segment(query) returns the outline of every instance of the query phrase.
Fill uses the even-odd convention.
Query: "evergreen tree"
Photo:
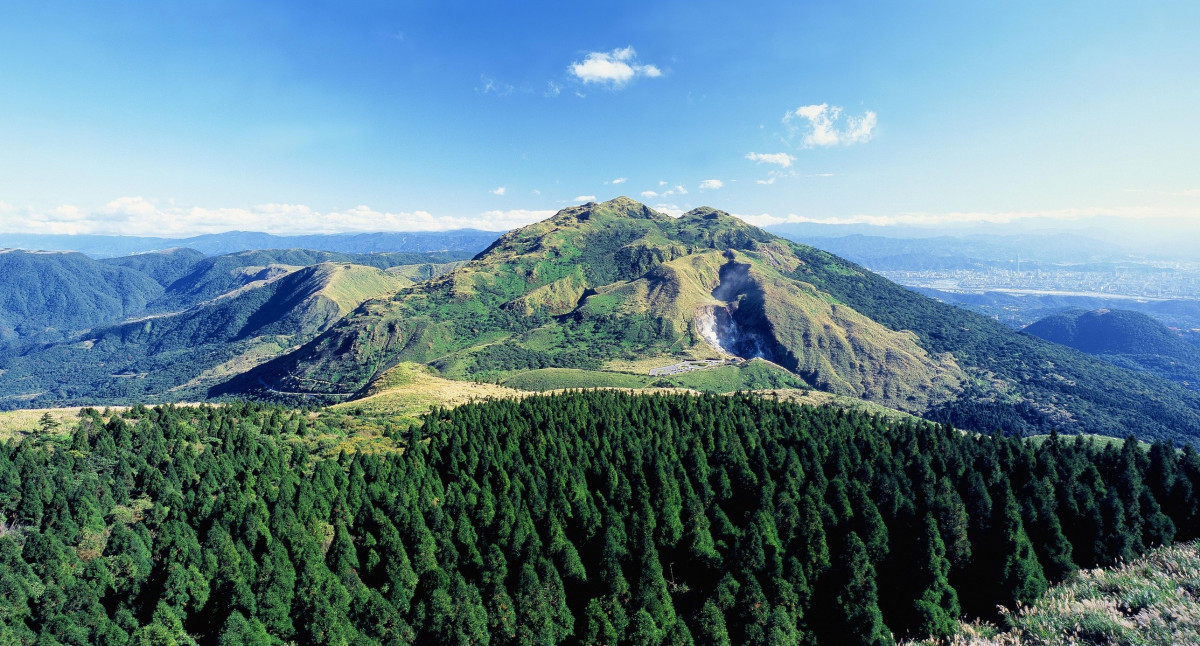
[[[825,626],[825,633],[820,640],[841,644],[874,646],[892,644],[893,640],[885,624],[878,606],[878,596],[874,569],[867,547],[855,532],[850,532],[847,536],[835,571],[831,574],[835,579],[835,592],[836,612]]]
[[[949,584],[950,563],[945,555],[945,547],[933,514],[925,516],[924,530],[918,541],[918,552],[915,560],[919,564],[918,573],[923,579],[917,587],[920,591],[914,603],[915,617],[915,631],[917,635],[945,638],[955,633],[957,629],[957,620],[960,610],[956,591]]]

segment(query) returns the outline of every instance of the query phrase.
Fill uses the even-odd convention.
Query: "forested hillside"
[[[324,263],[301,268],[276,267],[273,273],[207,303],[175,313],[146,317],[110,326],[98,326],[67,342],[39,347],[1,363],[6,379],[0,383],[0,406],[25,399],[44,400],[84,405],[202,398],[208,387],[232,373],[243,371],[318,334],[367,299],[394,292],[412,281],[402,276],[361,265]]]
[[[100,263],[111,266],[127,267],[147,275],[166,288],[180,278],[192,271],[205,257],[203,253],[192,249],[176,248],[156,252],[144,253],[101,259]]]
[[[163,251],[96,260],[79,253],[0,250],[0,341],[0,362],[8,354],[34,345],[64,341],[92,327],[116,323],[132,317],[178,311],[294,270],[326,262],[338,262],[385,269],[401,266],[441,265],[469,258],[462,252],[434,253],[388,253],[354,254],[298,249],[269,249],[207,257],[193,249],[171,249]],[[430,269],[425,277],[439,272]]]
[[[1194,450],[1053,436],[1042,442],[965,434],[946,426],[892,422],[865,415],[742,396],[633,396],[606,390],[466,405],[434,412],[409,430],[363,414],[297,411],[255,404],[131,410],[117,416],[84,409],[76,426],[53,427],[0,446],[0,643],[400,644],[887,644],[900,635],[946,634],[959,614],[991,617],[997,606],[1029,602],[1077,567],[1130,559],[1150,546],[1196,537],[1200,459]],[[391,439],[363,452],[344,453],[338,440],[367,433]]]
[[[1161,323],[1142,313],[1126,310],[1098,309],[1089,311],[1072,310],[1044,318],[1026,327],[1026,333],[1100,357],[1114,364],[1133,370],[1151,373],[1178,383],[1194,390],[1200,390],[1200,348],[1186,341]]]
[[[148,304],[163,295],[163,287],[148,275],[127,267],[103,265],[81,254],[0,250],[0,339],[0,355],[9,346],[32,340],[54,341],[96,324],[120,319],[145,310]]]

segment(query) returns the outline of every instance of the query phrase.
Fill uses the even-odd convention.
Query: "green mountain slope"
[[[282,391],[353,392],[366,386],[380,371],[400,361],[428,362],[450,377],[502,376],[549,367],[609,370],[614,362],[658,360],[663,366],[682,359],[763,357],[800,373],[822,388],[916,411],[946,398],[962,376],[950,360],[925,353],[912,335],[891,331],[826,300],[818,293],[782,275],[799,264],[787,243],[716,210],[700,209],[675,220],[626,198],[564,210],[553,218],[505,235],[471,263],[443,277],[370,304],[310,346],[240,382],[250,387],[263,381]],[[716,330],[706,321],[722,319]]]
[[[402,265],[447,262],[463,259],[462,254],[387,253],[371,254],[351,254],[300,249],[268,249],[233,253],[206,258],[192,265],[186,273],[169,283],[163,296],[150,304],[150,310],[159,312],[183,309],[247,286],[277,277],[300,268],[327,262],[339,262],[385,269]]]
[[[1044,318],[1024,328],[1026,333],[1100,357],[1117,365],[1157,375],[1193,389],[1200,389],[1200,348],[1185,341],[1161,323],[1146,315],[1134,311],[1099,309],[1094,311],[1074,310]]]
[[[441,273],[466,257],[460,253],[397,253],[351,254],[297,249],[252,251],[205,258],[199,251],[181,248],[96,260],[79,253],[0,250],[0,340],[0,355],[34,344],[60,342],[87,329],[145,315],[181,310],[300,268],[324,262],[341,262],[393,270],[394,275],[412,280],[422,280]]]
[[[138,271],[152,278],[165,288],[192,271],[205,257],[203,253],[192,249],[182,248],[174,248],[161,251],[141,253],[113,258],[100,259],[100,262],[107,265],[125,267]]]
[[[163,295],[163,288],[149,276],[130,268],[103,264],[78,253],[34,252],[15,250],[0,250],[0,338],[0,347],[30,342],[59,340],[74,332],[101,323],[120,319],[143,311],[147,304]]]
[[[5,405],[45,403],[117,403],[130,399],[193,399],[202,396],[207,387],[218,380],[248,369],[320,333],[364,301],[412,284],[410,280],[370,266],[324,263],[281,273],[178,313],[148,317],[93,330],[69,342],[33,349],[7,362],[0,385],[0,401]]]
[[[214,389],[212,394],[282,391],[351,397],[366,391],[373,379],[401,361],[427,363],[450,378],[504,380],[528,371],[555,368],[648,374],[650,369],[686,360],[763,358],[794,372],[813,386],[976,428],[1032,432],[1053,427],[1122,436],[1133,431],[1145,437],[1200,437],[1200,398],[1185,390],[1125,371],[1086,355],[1014,332],[983,317],[935,302],[823,251],[781,239],[721,212],[704,207],[674,219],[627,198],[565,209],[552,218],[504,235],[470,263],[446,275],[369,302],[310,343]],[[613,377],[598,374],[597,386],[613,382]]]

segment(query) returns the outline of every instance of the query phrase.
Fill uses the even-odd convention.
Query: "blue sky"
[[[233,2],[4,3],[0,17],[0,230],[179,235],[235,229],[293,232],[431,229],[471,226],[499,230],[526,223],[590,196],[602,200],[625,194],[672,213],[708,204],[765,224],[788,220],[933,225],[991,222],[1013,227],[1048,221],[1080,225],[1099,215],[1197,233],[1200,197],[1200,4],[1194,2],[808,3]]]

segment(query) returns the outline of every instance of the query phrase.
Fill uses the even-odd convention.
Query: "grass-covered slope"
[[[1134,374],[1083,354],[1011,330],[984,317],[943,305],[825,252],[783,240],[721,212],[704,207],[674,219],[627,198],[565,209],[549,219],[506,234],[472,261],[447,274],[368,303],[304,347],[214,389],[213,394],[263,392],[263,387],[286,392],[336,393],[345,398],[366,392],[372,380],[400,362],[426,363],[452,379],[500,381],[553,368],[593,374],[595,386],[630,380],[610,373],[640,372],[688,359],[761,356],[792,371],[809,385],[979,429],[1033,433],[1058,428],[1122,436],[1200,438],[1200,396],[1150,377]]]
[[[1044,318],[1026,327],[1026,333],[1097,356],[1120,366],[1157,375],[1195,390],[1200,390],[1200,348],[1186,341],[1156,320],[1142,313],[1126,310],[1099,309],[1090,311],[1073,310]]]
[[[186,272],[168,284],[163,295],[149,306],[151,310],[160,312],[180,310],[229,293],[245,286],[279,276],[297,269],[323,263],[344,263],[386,269],[402,265],[418,265],[444,261],[450,262],[462,257],[453,254],[382,253],[378,254],[350,254],[300,249],[267,249],[233,253],[205,258],[191,265]]]
[[[508,234],[470,263],[447,275],[371,304],[308,346],[230,387],[251,389],[264,382],[284,391],[361,392],[379,372],[400,361],[426,362],[453,378],[509,378],[533,370],[608,371],[613,362],[658,360],[663,366],[687,358],[717,358],[727,353],[771,358],[827,390],[921,411],[932,401],[944,401],[962,379],[954,362],[927,354],[909,333],[887,330],[782,274],[799,264],[788,244],[723,213],[702,208],[675,219],[624,198],[565,210],[551,219]],[[764,341],[760,347],[715,347],[700,334],[697,321],[706,309],[729,308],[732,328]],[[570,383],[596,385],[633,384],[629,376],[585,376]],[[730,278],[728,268],[744,265],[744,275]]]
[[[218,380],[246,370],[320,333],[364,301],[393,291],[412,282],[373,267],[326,263],[278,274],[181,312],[146,318],[94,329],[70,341],[33,349],[6,362],[0,388],[0,406],[36,405],[42,402],[63,403],[121,403],[131,398],[178,400],[203,396],[204,389]]]

